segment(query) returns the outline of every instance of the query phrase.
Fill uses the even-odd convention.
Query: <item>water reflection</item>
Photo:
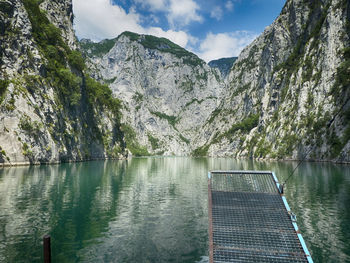
[[[287,197],[295,213],[299,215],[299,225],[316,262],[350,262],[350,257],[349,243],[350,241],[350,219],[349,214],[350,208],[349,204],[350,192],[350,170],[348,166],[338,166],[331,164],[304,164],[298,170],[295,176],[291,179],[287,193]]]
[[[0,170],[0,262],[42,262],[41,237],[48,232],[52,237],[54,262],[202,262],[206,260],[208,239],[207,232],[207,171],[212,170],[274,170],[281,183],[285,180],[297,164],[295,163],[239,161],[228,158],[172,158],[139,158],[126,161],[106,161],[31,167],[6,168]],[[350,167],[330,164],[303,163],[287,183],[286,195],[292,209],[298,217],[298,224],[316,262],[343,262],[350,261]]]

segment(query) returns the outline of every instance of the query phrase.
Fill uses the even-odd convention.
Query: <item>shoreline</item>
[[[73,160],[63,161],[43,162],[33,162],[35,163],[27,162],[19,162],[5,163],[1,163],[0,165],[0,169],[4,168],[19,167],[31,166],[48,165],[57,165],[67,163],[77,163],[94,161],[98,161],[115,160],[124,160],[129,159],[126,157],[124,158],[95,158],[80,160]]]
[[[95,158],[80,160],[57,161],[49,162],[36,162],[32,163],[28,161],[29,162],[24,162],[2,163],[0,165],[0,169],[4,168],[17,167],[31,166],[48,165],[57,165],[67,163],[73,163],[88,162],[95,161],[118,160],[125,160],[133,158],[139,158],[139,157],[143,158],[152,157],[150,158],[156,157],[160,158],[177,157],[200,158],[230,158],[238,160],[251,160],[261,162],[303,162],[308,163],[330,163],[340,165],[350,165],[350,162],[346,161],[321,160],[313,159],[300,160],[296,159],[280,159],[282,160],[274,159],[266,159],[260,158],[256,159],[244,158],[239,158],[227,156],[204,156],[200,157],[196,156],[139,156],[135,157],[131,156],[130,157],[118,158]]]

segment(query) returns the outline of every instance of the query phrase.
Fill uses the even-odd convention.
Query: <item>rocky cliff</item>
[[[129,32],[125,32],[113,40],[107,40],[95,44],[86,40],[80,41],[84,53],[90,58],[91,72],[94,77],[109,84],[113,94],[124,103],[122,108],[124,128],[133,130],[138,141],[137,145],[132,145],[127,141],[128,148],[135,154],[145,154],[186,155],[190,154],[195,145],[193,140],[213,110],[218,106],[224,87],[218,71],[209,67],[206,63],[193,54],[166,39],[145,35],[140,35]],[[136,150],[134,146],[138,146]]]
[[[76,41],[72,25],[72,1],[1,0],[0,6],[0,164],[27,163],[44,163],[85,160],[97,158],[122,158],[129,149],[135,155],[161,154],[166,155],[200,155],[279,159],[306,159],[350,162],[350,21],[350,5],[348,0],[288,0],[279,16],[254,42],[244,49],[225,78],[218,69],[211,68],[194,54],[185,50],[166,39],[126,32],[114,39],[94,43],[88,40]],[[85,54],[85,62],[79,50]]]
[[[350,54],[349,40],[350,34],[350,3],[346,0],[288,0],[278,18],[251,44],[243,50],[228,76],[228,85],[220,105],[214,112],[203,128],[201,133],[197,138],[201,145],[194,153],[200,155],[268,158],[330,160],[344,162],[350,161]]]
[[[123,133],[120,129],[119,121],[120,117],[119,107],[120,102],[112,97],[109,88],[96,82],[85,74],[85,65],[80,53],[76,49],[77,44],[72,25],[72,5],[71,0],[60,1],[10,0],[1,0],[0,5],[0,57],[0,164],[11,164],[48,163],[64,161],[75,161],[99,158],[120,157],[124,155],[124,148]]]

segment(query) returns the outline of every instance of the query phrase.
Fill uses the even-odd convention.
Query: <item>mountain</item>
[[[350,156],[350,48],[349,44],[350,32],[350,5],[348,0],[337,0],[329,1],[288,0],[278,18],[252,43],[242,51],[227,78],[228,86],[223,95],[220,105],[213,113],[209,122],[201,129],[202,133],[199,138],[202,142],[200,147],[194,153],[201,155],[246,157],[255,158],[330,160],[338,162],[350,162]]]
[[[0,31],[1,35],[0,50],[1,61],[0,80],[0,163],[5,165],[37,163],[53,163],[65,161],[77,161],[104,158],[123,158],[126,154],[124,136],[120,123],[120,101],[112,97],[111,92],[107,85],[102,85],[85,74],[86,66],[80,52],[76,51],[77,43],[72,25],[73,20],[72,5],[70,0],[59,1],[13,0],[0,1]]]
[[[198,131],[212,112],[218,105],[224,88],[224,84],[216,70],[212,69],[202,60],[192,53],[164,38],[160,38],[148,35],[141,35],[129,32],[124,32],[115,39],[96,43],[86,40],[81,41],[81,47],[84,54],[89,58],[91,67],[91,75],[108,84],[114,95],[123,102],[122,115],[122,122],[134,132],[140,146],[143,151],[139,152],[127,141],[127,145],[133,154],[144,154],[187,155],[191,153],[195,145],[193,141]]]
[[[279,16],[262,34],[243,50],[225,77],[216,67],[212,68],[194,54],[164,38],[125,32],[116,38],[95,43],[89,40],[76,41],[73,25],[72,1],[2,0],[0,6],[0,162],[4,165],[38,163],[48,163],[113,158],[125,158],[129,155],[189,155],[230,156],[242,158],[285,159],[302,159],[341,162],[350,162],[350,5],[348,0],[288,0]],[[221,60],[218,66],[223,65],[228,65]]]
[[[230,71],[234,63],[238,58],[239,57],[231,57],[229,58],[223,58],[215,60],[210,61],[208,64],[210,67],[214,68],[218,68],[224,78],[226,78],[226,77]]]

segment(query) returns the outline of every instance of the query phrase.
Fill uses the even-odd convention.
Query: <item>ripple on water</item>
[[[207,175],[208,170],[221,169],[225,170],[248,169],[273,170],[282,183],[294,169],[296,163],[240,161],[229,158],[140,158],[127,161],[111,161],[24,168],[0,169],[0,262],[16,262],[24,258],[34,262],[42,262],[41,237],[47,233],[51,234],[53,243],[53,257],[60,262],[208,262]],[[303,163],[297,169],[294,176],[288,181],[285,193],[289,204],[298,219],[298,224],[315,262],[350,262],[350,167],[315,163]]]

